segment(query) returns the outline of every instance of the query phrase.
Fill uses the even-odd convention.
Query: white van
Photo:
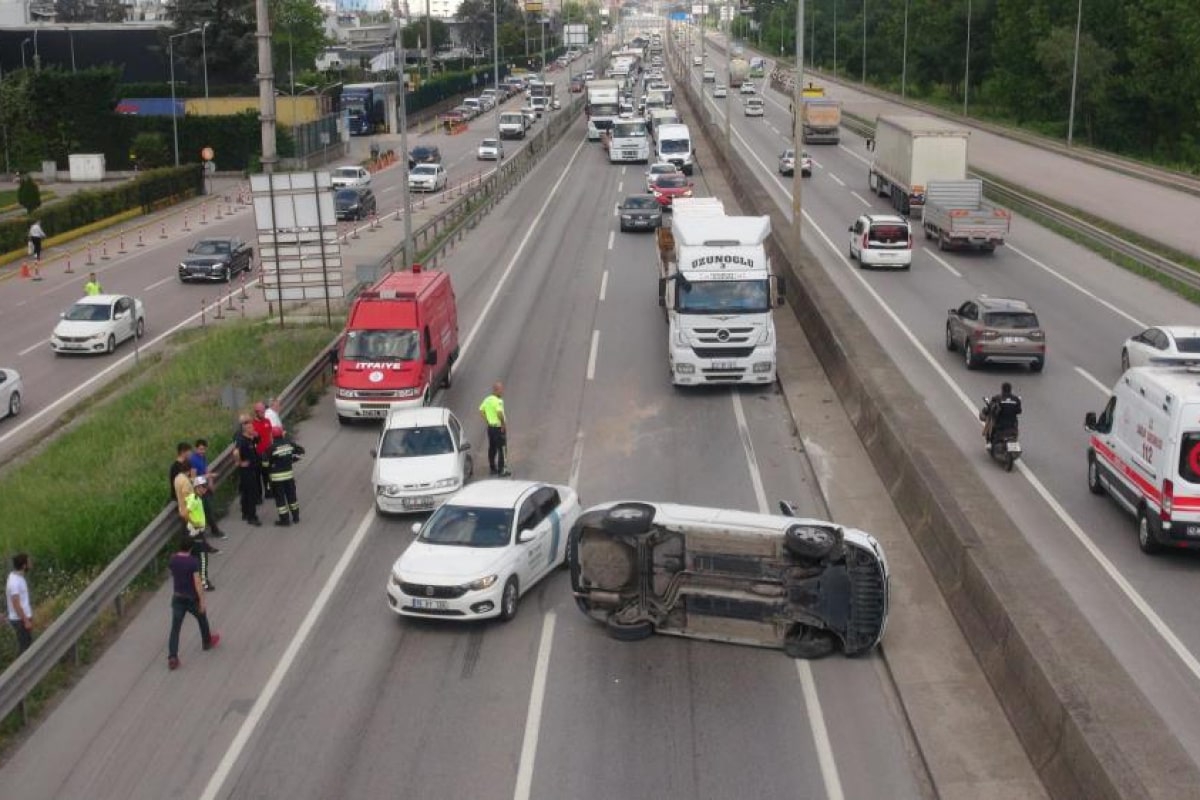
[[[658,125],[655,130],[656,148],[656,161],[674,163],[684,174],[689,175],[693,174],[694,160],[694,147],[689,128],[686,124],[675,123]]]
[[[1137,519],[1138,541],[1142,551],[1150,555],[1165,548],[1200,549],[1200,359],[1186,367],[1136,367],[1123,373],[1102,413],[1087,412],[1084,427],[1089,432],[1087,482],[1093,494],[1108,494]]]

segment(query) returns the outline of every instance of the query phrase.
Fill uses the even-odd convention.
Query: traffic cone
[[[27,279],[31,277],[31,271],[28,262],[23,261],[20,268],[20,278]]]

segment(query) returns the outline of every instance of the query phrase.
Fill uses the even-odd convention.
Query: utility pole
[[[271,31],[267,0],[255,0],[256,30],[259,72],[258,76],[262,147],[261,164],[263,173],[268,174],[272,173],[278,160],[276,146],[276,117],[274,80],[272,56]]]
[[[802,204],[802,176],[801,161],[803,154],[803,105],[803,95],[802,91],[804,76],[803,62],[804,52],[804,0],[797,0],[796,49],[795,55],[796,72],[793,90],[792,109],[794,164],[792,187],[792,232],[794,243],[794,253],[798,259],[803,245],[802,230],[803,215]],[[795,266],[799,268],[798,262]]]
[[[405,259],[404,267],[407,271],[415,261],[415,255],[412,251],[411,195],[409,187],[409,155],[406,114],[405,53],[402,38],[402,30],[397,22],[396,43],[396,57],[399,103],[399,120],[401,139],[401,158],[404,166],[402,188],[402,199],[404,214],[404,242],[402,251]]]
[[[967,0],[967,20],[966,43],[965,61],[964,84],[963,115],[966,116],[968,112],[969,80],[970,46],[972,7],[971,0]]]
[[[1083,0],[1079,0],[1077,10],[1077,22],[1075,31],[1073,64],[1068,125],[1067,146],[1071,147],[1073,143],[1073,134],[1076,103],[1076,97],[1080,43]]]
[[[431,28],[430,5],[429,0],[425,0],[425,25],[427,54],[426,65],[426,75],[427,79],[432,78],[432,64],[433,48]]]

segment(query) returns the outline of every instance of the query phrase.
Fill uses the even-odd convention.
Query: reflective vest
[[[275,439],[267,453],[268,473],[269,479],[273,482],[280,482],[294,479],[293,466],[299,455],[303,455],[305,449],[291,441],[290,437],[286,436]]]
[[[190,492],[185,500],[188,517],[188,521],[194,528],[201,529],[206,527],[206,517],[202,500],[195,492]]]

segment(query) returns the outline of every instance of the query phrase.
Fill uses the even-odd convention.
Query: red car
[[[578,78],[571,79],[569,90],[572,93],[581,93],[584,87],[584,83],[582,79]]]
[[[688,197],[692,196],[693,183],[682,173],[668,173],[655,176],[650,184],[651,192],[655,198],[664,209],[669,209],[672,205],[673,199],[677,197]]]

